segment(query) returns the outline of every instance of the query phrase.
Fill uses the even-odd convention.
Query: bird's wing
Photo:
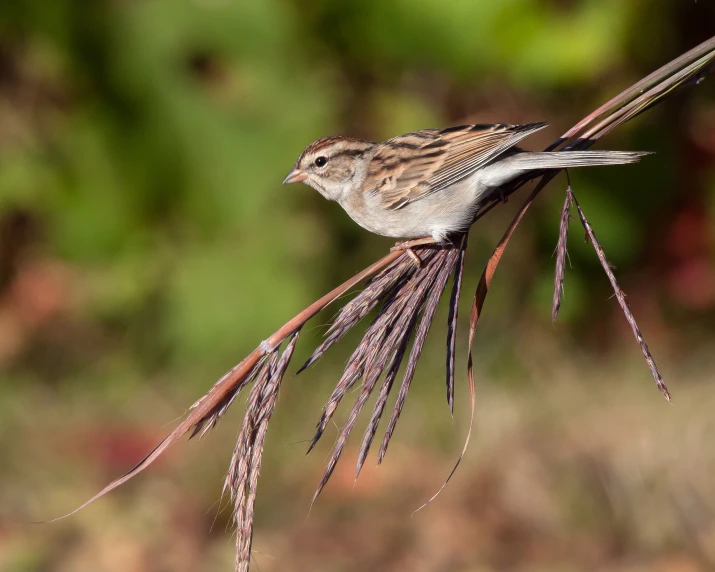
[[[530,134],[545,127],[547,123],[534,123],[526,125],[484,124],[458,126],[444,129],[428,129],[399,136],[381,144],[369,165],[367,177],[363,185],[363,191],[381,196],[385,207],[394,210],[444,189],[474,172]]]

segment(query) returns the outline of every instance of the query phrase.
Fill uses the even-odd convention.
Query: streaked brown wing
[[[446,188],[472,173],[528,135],[545,127],[547,123],[536,123],[527,125],[483,124],[452,127],[444,129],[429,129],[398,136],[382,144],[371,161],[364,187],[367,192],[380,193],[386,207],[394,210]]]

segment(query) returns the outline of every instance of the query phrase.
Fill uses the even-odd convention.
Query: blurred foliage
[[[0,3],[0,376],[0,429],[0,450],[13,460],[0,475],[23,495],[22,481],[35,466],[19,459],[34,430],[23,421],[30,412],[43,412],[40,427],[57,427],[71,422],[50,413],[54,400],[68,403],[61,411],[100,434],[124,417],[122,407],[143,395],[146,411],[167,411],[151,431],[172,418],[219,375],[298,310],[382,254],[391,241],[368,234],[306,187],[284,188],[279,184],[303,146],[319,136],[340,133],[380,140],[408,130],[469,122],[551,122],[553,127],[526,143],[533,148],[543,146],[618,91],[715,33],[713,2],[630,0],[291,0],[55,0]],[[606,139],[601,147],[657,151],[641,165],[571,172],[573,187],[617,271],[664,374],[707,365],[715,315],[715,269],[713,261],[715,206],[715,93],[712,80],[650,112]],[[527,382],[534,342],[524,331],[602,361],[623,350],[640,359],[591,249],[573,224],[563,315],[555,331],[549,323],[554,249],[565,180],[560,176],[542,196],[515,236],[487,303],[478,353],[483,378],[512,386],[514,400]],[[473,228],[465,297],[521,198],[517,196]],[[306,431],[349,346],[348,341],[318,373],[321,385],[299,382],[290,398],[311,407],[291,418]],[[153,432],[134,456],[123,457],[115,472],[127,467],[152,443]],[[435,333],[429,358],[441,365],[442,347]],[[8,569],[39,570],[46,566],[30,559]],[[315,328],[300,340],[305,352],[321,333]],[[316,393],[315,400],[300,401],[304,392]],[[425,399],[437,395],[420,383]],[[644,365],[638,381],[649,383]],[[48,451],[35,443],[38,459]],[[196,504],[206,507],[210,491]]]

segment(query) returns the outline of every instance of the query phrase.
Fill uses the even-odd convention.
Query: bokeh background
[[[339,133],[379,140],[413,129],[471,122],[551,122],[526,145],[538,149],[625,87],[715,33],[715,9],[711,1],[658,0],[315,0],[56,0],[0,3],[0,571],[230,571],[234,556],[228,509],[219,510],[220,486],[240,424],[242,400],[207,439],[179,444],[141,477],[71,518],[53,524],[29,525],[70,511],[141,458],[214,380],[304,306],[384,253],[392,241],[366,233],[307,187],[279,185],[303,146],[319,136]],[[356,338],[346,340],[301,377],[287,376],[271,427],[259,489],[254,544],[255,570],[694,571],[715,569],[715,389],[713,378],[715,339],[715,89],[712,80],[658,107],[607,137],[600,148],[657,151],[640,165],[572,172],[573,187],[608,254],[675,399],[671,407],[659,395],[590,246],[576,223],[572,228],[564,307],[555,327],[549,321],[555,247],[565,179],[556,179],[522,222],[497,273],[476,340],[477,402],[475,433],[466,460],[437,502],[409,517],[441,485],[457,457],[468,429],[464,320],[482,265],[520,202],[519,195],[484,219],[472,233],[463,298],[456,413],[450,418],[444,395],[444,318],[437,317],[386,462],[353,482],[355,449],[349,449],[323,496],[307,514],[334,433],[306,458],[306,440]],[[303,333],[295,364],[318,342],[331,310]]]

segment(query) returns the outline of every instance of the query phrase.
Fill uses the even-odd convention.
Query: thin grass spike
[[[362,443],[359,451],[356,466],[355,479],[357,480],[365,461],[385,407],[387,399],[404,357],[411,334],[417,321],[418,313],[416,312],[412,315],[412,320],[402,333],[397,347],[387,368],[387,372],[374,406],[373,412],[366,428]]]
[[[403,378],[396,402],[378,454],[378,465],[383,460],[391,438],[405,402],[422,348],[436,311],[440,299],[457,258],[458,252],[454,247],[443,252],[443,265],[437,268],[434,278],[434,283],[431,288],[420,323],[416,331],[414,343],[408,359],[408,363]]]
[[[369,281],[363,290],[359,293],[341,309],[337,317],[332,323],[326,333],[326,339],[317,347],[309,358],[299,369],[296,374],[300,373],[318,361],[330,347],[336,343],[355,325],[379,304],[385,294],[391,290],[399,280],[415,266],[411,262],[399,259]]]
[[[412,311],[404,314],[409,318],[409,322],[396,329],[398,335],[395,342],[395,348],[387,368],[387,372],[378,396],[370,419],[367,425],[357,460],[355,478],[358,478],[375,434],[389,394],[405,354],[410,337],[416,324],[423,305],[425,292],[423,292],[421,302],[413,307]]]
[[[350,358],[342,376],[324,407],[320,420],[317,425],[316,432],[307,452],[314,448],[345,395],[363,375],[374,359],[381,342],[387,336],[389,327],[404,306],[409,300],[410,293],[425,280],[425,273],[415,272],[416,268],[412,264],[412,272],[401,278],[387,291],[383,295],[384,301],[380,310]],[[434,254],[433,249],[426,249],[423,259],[429,263]]]
[[[236,540],[236,571],[247,572],[250,562],[253,533],[253,518],[258,478],[268,425],[277,400],[279,387],[294,351],[298,336],[297,331],[291,338],[280,356],[277,349],[265,360],[249,395],[247,411],[224,485],[224,491],[228,491],[231,498],[234,502],[234,517],[237,531]]]
[[[565,270],[567,255],[567,250],[568,232],[570,219],[571,197],[571,187],[569,186],[566,193],[566,197],[561,212],[560,220],[559,235],[556,250],[556,257],[554,290],[552,306],[552,322],[556,322],[563,297]]]
[[[659,390],[670,403],[671,397],[664,381],[657,367],[650,351],[640,330],[624,293],[619,286],[614,274],[602,248],[596,237],[579,204],[572,192],[568,191],[577,209],[579,217],[595,250],[603,269],[607,276],[611,284],[617,299],[639,345],[648,366]]]
[[[459,246],[458,257],[455,268],[452,290],[450,296],[448,322],[447,342],[446,365],[446,378],[447,400],[451,415],[454,416],[454,384],[458,311],[458,307],[460,296],[468,237],[468,233],[461,237]]]
[[[405,283],[400,290],[381,311],[380,343],[370,343],[373,352],[365,361],[363,373],[364,379],[361,391],[335,444],[322,478],[313,496],[311,504],[315,501],[330,478],[346,444],[357,418],[372,392],[391,354],[399,342],[414,314],[418,313],[422,306],[423,295],[429,287],[432,272],[428,270],[423,272],[418,271],[412,280]],[[370,335],[369,331],[366,336]]]

